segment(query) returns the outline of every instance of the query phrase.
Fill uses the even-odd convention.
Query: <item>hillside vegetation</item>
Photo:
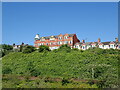
[[[49,87],[61,87],[65,88],[65,87],[69,88],[73,88],[77,87],[82,88],[114,88],[118,87],[118,58],[120,54],[120,51],[111,49],[109,50],[104,50],[97,48],[93,49],[91,49],[84,51],[73,49],[72,50],[68,49],[48,51],[38,52],[36,51],[31,53],[13,52],[12,52],[7,55],[3,57],[2,62],[3,68],[2,66],[3,78],[3,86],[4,88],[9,87],[7,88],[14,87],[36,87],[34,88],[40,87],[44,88]],[[19,78],[14,79],[10,79],[12,74],[14,77],[18,76],[26,78],[27,76],[27,79],[17,80]],[[31,77],[37,77],[37,80],[27,81]],[[82,82],[82,81],[86,81],[87,82]],[[51,80],[54,79],[56,80]]]

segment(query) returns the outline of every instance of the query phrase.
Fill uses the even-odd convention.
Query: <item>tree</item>
[[[35,51],[35,47],[31,46],[24,46],[23,51],[21,52],[26,53],[30,53]]]
[[[46,51],[50,51],[49,46],[41,45],[40,47],[39,45],[39,50],[37,51],[41,52]]]
[[[20,46],[20,52],[24,51],[23,50],[23,46],[21,44]]]
[[[63,51],[70,52],[71,50],[70,46],[66,44],[63,45],[62,44],[58,50],[60,51]]]
[[[5,52],[2,50],[0,50],[0,58],[4,56],[5,56]]]
[[[0,45],[0,57],[2,57],[8,54],[13,51],[13,46],[5,44],[1,44],[3,45]]]
[[[13,46],[4,44],[2,45],[2,49],[7,50],[13,50]]]

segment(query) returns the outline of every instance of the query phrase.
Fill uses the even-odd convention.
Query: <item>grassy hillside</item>
[[[38,52],[34,52],[27,54],[26,54],[19,52],[14,52],[7,55],[3,57],[2,61],[3,67],[3,74],[5,74],[10,75],[10,74],[14,75],[23,76],[27,75],[33,77],[31,76],[37,77],[41,77],[60,78],[69,80],[73,78],[75,79],[90,80],[98,80],[99,82],[98,86],[96,87],[117,87],[118,83],[117,79],[118,77],[118,62],[119,50],[109,50],[95,49],[91,49],[89,50],[84,51],[76,50],[72,50],[68,52],[64,51],[56,51],[44,52],[40,53]],[[101,83],[103,84],[100,84]],[[100,86],[101,85],[103,86]]]

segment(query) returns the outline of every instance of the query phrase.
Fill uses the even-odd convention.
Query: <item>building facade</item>
[[[120,49],[120,42],[119,42],[117,37],[115,41],[103,42],[101,42],[100,38],[99,37],[97,42],[85,42],[83,39],[82,42],[76,42],[78,43],[74,44],[74,48],[77,48],[81,50],[85,50],[90,48],[97,47],[103,49],[112,49],[110,48],[115,49]]]
[[[15,45],[15,43],[11,46],[13,46],[13,51],[20,50],[20,47],[23,46],[28,46],[28,44],[24,44],[23,41],[21,45]]]
[[[66,34],[62,35],[62,34],[54,36],[42,37],[38,36],[40,35],[38,33],[35,37],[34,47],[35,46],[37,48],[39,48],[39,46],[44,45],[50,46],[49,47],[51,50],[56,49],[58,49],[61,45],[66,44],[67,44],[72,48],[75,46],[73,45],[79,42],[80,42],[76,35],[77,34]]]

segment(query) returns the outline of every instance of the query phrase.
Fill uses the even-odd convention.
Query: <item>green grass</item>
[[[38,53],[40,52],[34,52],[27,54],[26,54],[19,52],[13,52],[3,57],[2,61],[3,67],[3,74],[8,74],[23,76],[27,75],[30,76],[42,77],[61,78],[65,78],[68,80],[72,78],[91,80],[100,80],[105,82],[101,84],[103,85],[102,86],[98,85],[97,87],[117,87],[118,81],[117,82],[118,74],[118,58],[119,50],[105,50],[97,49],[93,49],[91,50],[87,50],[82,52],[80,51],[71,50],[70,52],[62,51],[54,51]],[[58,87],[62,87],[59,83],[54,83],[52,84],[47,83],[48,86],[43,85],[43,87],[51,87],[51,85],[55,88],[56,84],[59,84]],[[74,87],[74,85],[72,86],[73,83],[72,83],[67,86],[64,87]],[[5,85],[6,83],[4,82],[3,84]],[[85,87],[84,84],[83,87]],[[35,86],[38,87],[40,86]],[[8,82],[10,82],[9,80]],[[53,85],[55,84],[55,86]],[[77,85],[76,87],[78,87]],[[90,87],[92,87],[91,85]],[[92,71],[93,70],[95,71]]]

